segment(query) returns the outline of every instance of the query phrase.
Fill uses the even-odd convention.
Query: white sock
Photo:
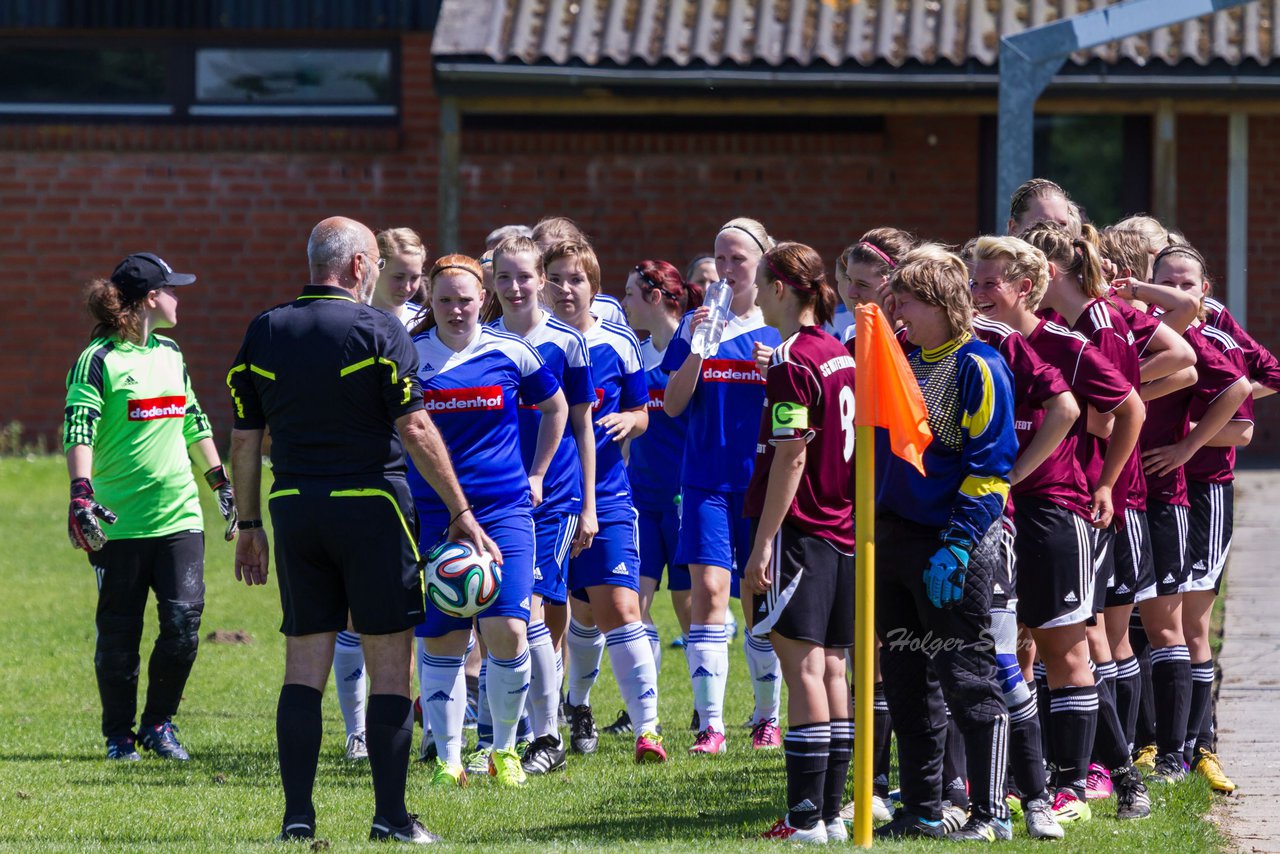
[[[514,749],[517,726],[523,714],[526,699],[530,686],[530,653],[527,647],[510,659],[498,659],[490,652],[487,662],[488,701],[493,722],[493,745],[495,749]]]
[[[614,629],[605,635],[611,664],[636,735],[655,732],[658,723],[657,676],[654,666],[652,652],[642,623],[634,622]]]
[[[439,758],[452,767],[460,765],[463,742],[463,722],[466,692],[464,669],[464,657],[432,656],[424,650],[420,657],[420,676],[424,716],[430,723]]]
[[[336,692],[348,737],[365,731],[365,705],[367,681],[360,635],[354,632],[340,631],[337,635],[333,660],[333,672]]]
[[[650,644],[656,672],[660,673],[661,669],[662,655],[662,646],[660,636],[655,625],[651,623],[645,623],[644,626],[647,638]]]
[[[755,704],[753,723],[757,723],[763,720],[779,720],[782,681],[779,662],[770,642],[755,638],[748,630],[745,634],[745,650],[748,667],[752,681]]]
[[[585,626],[571,618],[567,641],[567,649],[569,661],[568,674],[568,701],[571,706],[590,705],[590,692],[597,678],[605,644],[605,640],[596,626]]]
[[[701,729],[711,728],[724,734],[723,705],[729,664],[728,637],[724,625],[708,624],[692,624],[690,628],[685,649],[692,686],[694,707],[699,716],[699,725]]]
[[[528,648],[530,660],[530,691],[526,702],[535,738],[558,734],[558,720],[557,707],[559,702],[560,680],[557,665],[557,656],[553,646],[550,633],[543,622],[534,622],[528,626]]]

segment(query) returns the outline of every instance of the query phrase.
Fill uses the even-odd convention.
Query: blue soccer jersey
[[[569,406],[594,402],[596,398],[587,344],[580,332],[544,311],[542,320],[531,329],[524,340],[535,349],[552,375],[559,381]],[[543,482],[543,501],[537,509],[539,516],[551,512],[580,513],[582,503],[582,469],[571,425],[567,426]],[[527,470],[532,464],[541,416],[532,399],[522,399],[519,412],[522,460]],[[492,328],[512,335],[500,318],[492,324]]]
[[[479,328],[472,343],[457,353],[438,340],[436,328],[414,338],[420,362],[418,376],[423,390],[424,406],[442,435],[450,453],[454,469],[469,501],[478,507],[518,503],[528,492],[527,472],[522,460],[517,411],[517,400],[542,402],[554,395],[561,386],[534,349],[522,338],[489,328]],[[443,502],[413,465],[409,469],[409,481],[420,515],[430,517],[445,512]]]
[[[597,515],[602,519],[611,512],[622,510],[633,515],[632,494],[620,443],[614,441],[598,423],[605,416],[625,410],[646,407],[649,399],[639,344],[633,332],[626,326],[597,320],[586,334],[596,398],[593,414],[596,440],[596,487]]]
[[[665,391],[670,375],[662,369],[663,351],[656,350],[651,338],[641,343],[640,350],[648,393],[649,424],[647,431],[631,443],[628,470],[634,503],[637,508],[661,511],[671,507],[680,490],[680,470],[675,461],[682,460],[688,421],[687,411],[677,418],[669,417],[664,410]]]
[[[756,449],[756,438],[765,396],[765,379],[756,366],[753,350],[757,342],[776,348],[782,341],[777,330],[764,324],[761,313],[754,309],[750,314],[730,320],[725,330],[716,357],[703,361],[699,380],[689,404],[689,422],[680,484],[708,491],[746,492],[751,480]],[[677,371],[691,353],[691,311],[683,319],[663,358],[662,369],[670,373]]]

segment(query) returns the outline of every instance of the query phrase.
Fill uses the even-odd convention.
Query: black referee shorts
[[[416,524],[412,498],[405,480],[387,480],[361,487],[325,485],[278,486],[269,496],[283,615],[281,632],[289,637],[345,630],[349,610],[354,631],[366,634],[390,634],[411,628],[424,620],[424,602],[416,541]]]

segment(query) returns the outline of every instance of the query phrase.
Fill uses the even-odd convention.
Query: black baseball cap
[[[114,270],[111,277],[112,282],[127,300],[139,300],[151,291],[162,287],[189,285],[195,283],[196,275],[175,273],[169,264],[155,254],[143,252],[129,255]]]

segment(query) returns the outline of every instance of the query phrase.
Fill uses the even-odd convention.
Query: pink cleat
[[[752,728],[752,747],[756,750],[771,750],[780,748],[782,744],[782,735],[775,718],[769,718],[757,722]]]
[[[703,754],[712,755],[725,753],[727,748],[726,738],[723,734],[708,727],[696,736],[695,744],[689,748],[689,754]]]
[[[1095,799],[1105,799],[1111,797],[1113,793],[1113,786],[1109,772],[1105,767],[1095,763],[1090,765],[1086,785],[1086,798],[1090,800]]]
[[[635,762],[640,763],[653,762],[662,763],[667,761],[667,754],[663,746],[661,737],[651,732],[646,732],[637,737],[635,749]]]

